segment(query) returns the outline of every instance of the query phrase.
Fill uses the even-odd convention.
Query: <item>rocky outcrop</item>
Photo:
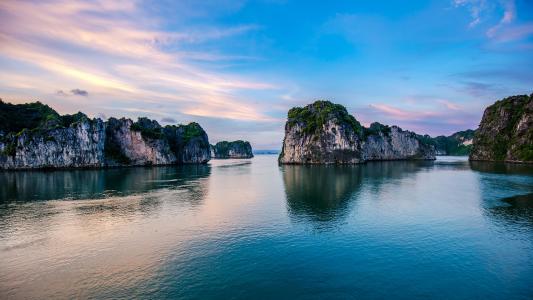
[[[342,105],[334,104],[328,101],[317,101],[302,108],[298,107],[291,109],[288,114],[288,118],[285,128],[285,137],[279,159],[280,164],[353,164],[373,160],[431,159],[435,159],[435,149],[428,141],[429,137],[423,137],[411,132],[402,130],[395,126],[391,127],[376,123],[372,124],[369,128],[365,128],[352,116],[346,110]]]
[[[110,118],[106,123],[99,119],[90,119],[82,113],[62,116],[49,107],[40,103],[14,105],[0,102],[0,121],[4,121],[0,126],[0,169],[74,168],[84,167],[131,166],[144,165],[195,164],[208,162],[210,157],[208,137],[204,130],[196,123],[185,125],[160,126],[157,121],[141,118],[136,122],[124,118],[120,119]]]
[[[438,136],[432,139],[433,143],[434,143],[437,155],[467,156],[470,154],[472,148],[473,138],[475,134],[475,130],[468,129],[470,130],[460,131],[455,133],[449,136]]]
[[[474,137],[472,151],[470,155],[470,160],[477,161],[501,161],[512,162],[533,163],[533,94],[531,95],[522,95],[509,97],[499,101],[486,108],[479,127]]]
[[[174,126],[176,125],[166,126],[163,130],[163,134],[168,141],[171,149],[175,153],[178,163],[184,164],[207,163],[211,158],[210,146],[207,134],[198,123],[193,122],[186,125],[182,125]]]
[[[252,158],[253,154],[252,147],[248,141],[237,140],[237,141],[228,142],[226,141],[219,142],[215,145],[211,145],[211,152],[213,157],[219,159],[223,159],[232,158],[239,159]]]
[[[124,165],[155,165],[176,164],[177,160],[174,152],[170,150],[169,144],[167,140],[162,138],[161,127],[156,121],[152,121],[145,118],[140,118],[135,124],[132,120],[123,118],[121,119],[110,118],[107,123],[106,134],[106,152],[107,164],[111,166]]]
[[[365,128],[365,136],[362,148],[362,157],[364,161],[379,160],[410,160],[414,159],[425,160],[430,160],[435,159],[435,148],[429,141],[429,137],[422,137],[412,132],[403,130],[395,125],[391,127],[377,123],[373,123],[369,128]]]
[[[7,169],[48,168],[103,167],[105,162],[104,155],[105,129],[104,122],[99,119],[91,120],[86,117],[64,128],[23,130],[16,134],[11,133],[5,136],[0,137],[0,168]]]

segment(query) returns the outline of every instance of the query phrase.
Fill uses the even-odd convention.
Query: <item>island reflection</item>
[[[19,202],[43,200],[68,199],[98,199],[119,196],[126,196],[164,188],[195,188],[188,185],[189,182],[201,178],[207,178],[211,172],[211,165],[184,165],[178,166],[143,167],[90,170],[76,170],[0,172],[0,182],[4,182],[0,188],[0,202]]]
[[[421,161],[386,161],[382,162],[374,162],[358,165],[323,166],[317,165],[285,165],[281,167],[286,196],[289,215],[295,221],[333,222],[342,220],[351,210],[351,202],[356,201],[358,193],[363,190],[367,190],[371,192],[379,192],[380,186],[386,183],[390,184],[395,179],[400,179],[433,166],[433,162]]]

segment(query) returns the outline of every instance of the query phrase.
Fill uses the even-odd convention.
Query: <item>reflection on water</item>
[[[351,201],[357,201],[358,193],[362,185],[371,190],[378,191],[381,185],[411,175],[416,174],[419,170],[433,166],[432,162],[386,161],[382,162],[374,162],[361,165],[322,166],[318,165],[282,165],[283,178],[289,214],[296,219],[301,218],[311,221],[320,221],[329,222],[341,220],[349,213]]]
[[[502,199],[502,204],[490,208],[486,210],[490,220],[496,223],[503,228],[507,230],[520,230],[531,235],[533,239],[533,193],[523,194]]]
[[[378,162],[352,166],[277,166],[276,156],[258,156],[251,160],[216,160],[205,166],[193,166],[45,172],[1,172],[0,178],[0,298],[189,298],[193,299],[234,298],[351,298],[368,299],[383,298],[416,299],[439,298],[529,299],[533,293],[533,167],[527,166],[468,162],[465,158],[441,157],[436,162]]]
[[[0,198],[1,202],[12,201],[52,200],[59,199],[72,199],[103,198],[115,196],[123,196],[161,188],[183,186],[190,180],[210,176],[210,165],[185,165],[180,166],[143,167],[133,168],[87,170],[57,171],[0,172],[0,182],[5,183],[0,186]]]
[[[361,170],[358,166],[353,167],[343,166],[306,166],[288,165],[283,167],[283,178],[287,200],[287,204],[289,212],[292,216],[308,217],[320,221],[330,221],[347,213],[347,209],[348,201],[358,189],[362,181]]]
[[[530,175],[532,172],[533,166],[529,164],[504,163],[500,162],[490,162],[474,161],[470,161],[469,164],[472,170],[479,172],[482,172],[498,174],[521,175]]]

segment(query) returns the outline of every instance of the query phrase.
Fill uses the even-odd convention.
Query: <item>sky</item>
[[[319,99],[325,99],[342,104],[365,126],[375,121],[434,136],[477,127],[485,107],[506,96],[533,93],[533,0],[358,1],[220,0],[146,1],[0,0],[0,99],[14,103],[41,101],[63,114],[81,111],[92,117],[150,117],[164,125],[196,121],[205,129],[211,142],[240,139],[249,140],[255,149],[280,149],[287,112],[292,107],[305,105]]]

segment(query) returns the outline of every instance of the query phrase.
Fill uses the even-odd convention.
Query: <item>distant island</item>
[[[214,145],[211,145],[211,156],[217,159],[222,159],[235,158],[237,159],[250,158],[254,157],[251,145],[248,141],[237,140],[232,142],[224,141],[219,142]]]
[[[476,130],[468,129],[470,130],[460,131],[455,133],[449,136],[439,136],[432,138],[432,142],[435,147],[437,155],[462,156],[468,156],[470,153],[472,148],[473,140]]]
[[[253,150],[253,154],[256,155],[272,155],[279,154],[280,152],[280,150],[270,149],[260,149],[258,150]]]
[[[409,131],[405,131],[398,127],[385,125],[375,122],[367,128],[361,125],[353,116],[349,114],[344,106],[327,101],[317,101],[304,107],[296,107],[289,110],[286,124],[282,150],[279,156],[279,163],[284,164],[353,164],[376,160],[434,160],[436,152],[430,136],[422,136]]]
[[[512,96],[496,102],[485,110],[479,127],[474,137],[470,160],[475,161],[501,161],[519,163],[533,163],[533,94],[529,95],[522,95]]]
[[[211,159],[208,137],[200,125],[194,122],[187,125],[170,125],[163,127],[156,121],[140,117],[137,122],[124,118],[119,119],[111,118],[106,122],[98,118],[92,119],[80,112],[73,115],[60,115],[50,107],[39,102],[15,105],[0,101],[0,169],[68,168],[89,167],[105,167],[178,164],[205,164]]]

